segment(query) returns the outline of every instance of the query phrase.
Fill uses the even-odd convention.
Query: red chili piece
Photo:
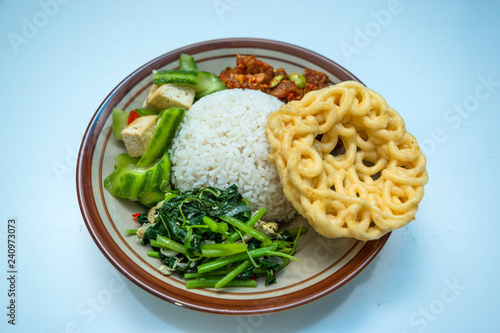
[[[134,121],[136,119],[140,117],[138,113],[134,110],[132,110],[129,115],[128,120],[128,121],[127,125]]]

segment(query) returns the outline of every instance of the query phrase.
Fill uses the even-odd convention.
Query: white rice
[[[211,94],[197,101],[187,112],[174,140],[170,151],[172,164],[172,181],[176,188],[182,191],[190,190],[194,188],[211,186],[224,189],[233,184],[237,185],[243,197],[247,199],[253,212],[264,206],[267,212],[263,220],[270,221],[289,220],[297,213],[290,202],[285,198],[277,169],[267,158],[269,151],[269,143],[266,136],[266,123],[269,115],[280,108],[283,103],[274,97],[255,90],[230,89]]]

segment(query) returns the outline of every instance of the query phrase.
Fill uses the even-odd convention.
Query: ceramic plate
[[[346,80],[360,81],[356,77],[334,62],[316,53],[300,47],[276,41],[257,39],[238,38],[207,41],[187,46],[167,53],[149,62],[128,76],[108,95],[92,118],[84,136],[79,154],[77,169],[77,191],[82,214],[89,231],[97,245],[110,262],[129,279],[150,293],[176,305],[191,309],[222,314],[256,314],[280,311],[306,304],[328,294],[342,286],[367,266],[387,241],[389,234],[376,241],[363,242],[351,239],[326,239],[309,228],[309,232],[301,238],[296,255],[302,262],[293,262],[278,274],[278,284],[267,286],[261,280],[257,288],[227,289],[220,291],[209,289],[185,289],[184,282],[175,276],[163,276],[158,272],[159,260],[146,255],[147,247],[141,246],[134,236],[126,235],[124,230],[138,227],[130,215],[146,210],[140,204],[112,197],[103,187],[103,179],[113,171],[115,157],[125,151],[123,144],[112,137],[112,108],[131,110],[141,106],[152,84],[152,70],[175,69],[178,65],[178,59],[181,52],[194,56],[199,69],[217,74],[227,66],[234,67],[237,54],[252,54],[276,68],[283,67],[288,72],[300,72],[307,67],[328,73],[331,85]],[[299,218],[293,222],[300,223]]]

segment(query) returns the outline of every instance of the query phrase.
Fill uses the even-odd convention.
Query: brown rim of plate
[[[246,38],[228,38],[196,43],[169,52],[147,63],[129,75],[109,94],[96,111],[85,132],[79,152],[76,173],[77,194],[82,215],[90,234],[101,251],[114,266],[130,280],[153,295],[176,305],[187,308],[212,313],[238,315],[251,315],[282,311],[303,305],[322,297],[338,289],[362,271],[380,251],[389,237],[390,233],[377,240],[366,242],[358,253],[344,266],[328,277],[311,286],[286,295],[263,299],[250,300],[222,299],[196,294],[181,288],[165,288],[165,284],[142,269],[123,252],[108,232],[102,220],[97,208],[91,181],[93,159],[96,143],[113,108],[132,88],[151,74],[152,70],[160,68],[177,60],[181,53],[195,54],[222,48],[256,48],[273,50],[297,56],[329,71],[342,81],[349,80],[361,81],[338,64],[316,53],[301,47],[273,40]]]

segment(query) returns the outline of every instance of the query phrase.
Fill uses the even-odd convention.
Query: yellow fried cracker
[[[268,117],[267,134],[271,149],[269,160],[275,164],[279,172],[285,195],[301,215],[305,217],[318,233],[331,238],[350,237],[362,240],[376,239],[393,230],[402,227],[413,220],[424,194],[424,186],[428,180],[425,157],[421,151],[416,140],[406,129],[402,118],[380,95],[361,84],[353,81],[347,81],[320,90],[307,93],[302,100],[289,102]]]

